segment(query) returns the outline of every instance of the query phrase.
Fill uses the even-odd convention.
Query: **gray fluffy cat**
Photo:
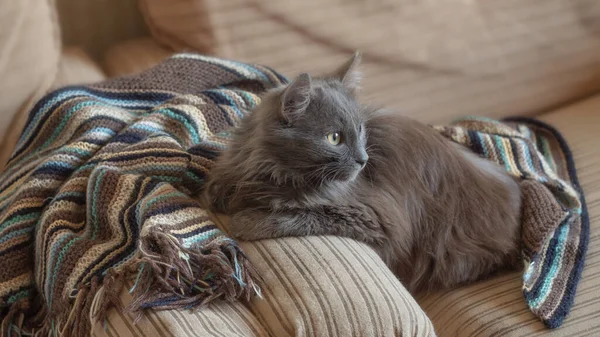
[[[519,252],[521,195],[518,184],[500,167],[477,156],[444,138],[428,126],[397,114],[368,108],[358,103],[355,97],[359,76],[357,68],[360,58],[357,54],[332,75],[312,79],[308,74],[301,74],[290,84],[266,93],[261,103],[235,132],[234,141],[218,160],[205,191],[205,197],[214,211],[232,215],[230,230],[234,236],[244,240],[254,240],[287,236],[332,235],[346,236],[370,244],[411,291],[452,286],[479,279],[499,269],[517,266]]]

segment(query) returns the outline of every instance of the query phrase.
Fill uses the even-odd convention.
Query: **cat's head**
[[[325,182],[349,182],[355,179],[367,162],[365,119],[363,109],[354,95],[359,84],[360,74],[357,68],[360,61],[360,54],[356,53],[352,58],[330,75],[312,78],[307,74],[301,74],[285,87],[279,89],[265,97],[261,108],[256,113],[261,114],[260,123],[262,143],[266,154],[288,178],[295,178],[294,180],[321,184]]]

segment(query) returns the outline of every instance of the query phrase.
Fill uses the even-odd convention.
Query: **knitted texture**
[[[237,244],[218,229],[195,199],[217,154],[226,146],[229,136],[225,130],[237,125],[241,117],[259,103],[258,93],[286,82],[284,78],[268,68],[190,54],[177,55],[146,72],[89,86],[66,87],[47,95],[33,109],[8,166],[0,178],[0,315],[2,337],[33,332],[64,336],[89,336],[91,319],[101,318],[110,305],[119,305],[118,298],[125,276],[134,279],[132,310],[186,308],[202,305],[216,298],[247,299],[258,290],[253,281],[251,266]]]
[[[522,213],[522,254],[524,262],[523,291],[527,303],[531,311],[536,315],[550,328],[559,327],[568,313],[573,302],[577,285],[582,271],[589,238],[589,221],[583,192],[579,185],[571,152],[562,136],[552,127],[533,119],[509,119],[502,122],[480,118],[466,118],[446,127],[434,127],[451,140],[463,145],[485,158],[494,161],[520,180],[523,198]]]

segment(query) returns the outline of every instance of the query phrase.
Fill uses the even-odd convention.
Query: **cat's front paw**
[[[260,211],[245,210],[234,214],[231,219],[229,227],[231,233],[235,238],[246,241],[251,241],[270,238],[274,238],[274,233],[273,226],[269,225],[269,218],[268,214]]]

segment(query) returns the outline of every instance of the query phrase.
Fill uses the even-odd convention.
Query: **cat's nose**
[[[368,158],[369,157],[362,157],[364,158],[360,158],[356,159],[357,164],[358,164],[362,167],[360,168],[364,168],[367,162]]]

